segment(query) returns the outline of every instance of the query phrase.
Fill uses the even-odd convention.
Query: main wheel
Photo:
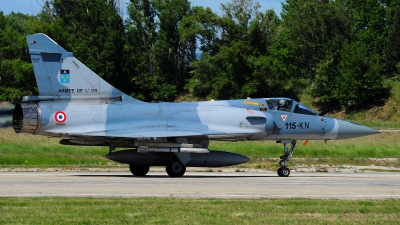
[[[280,177],[288,177],[290,174],[290,170],[286,167],[280,167],[277,172]]]
[[[133,175],[138,176],[144,176],[148,173],[150,166],[141,166],[130,164],[130,170]]]
[[[166,171],[169,176],[172,177],[182,177],[186,171],[186,166],[185,166],[177,159],[172,159],[168,164],[166,167]]]

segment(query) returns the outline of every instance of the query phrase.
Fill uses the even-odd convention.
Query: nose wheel
[[[290,174],[290,170],[286,167],[280,167],[277,172],[278,176],[283,177],[288,177]]]
[[[279,165],[281,166],[278,170],[277,172],[278,176],[283,177],[287,177],[290,175],[290,171],[287,167],[287,163],[290,159],[294,151],[295,146],[296,144],[296,140],[282,140],[282,142],[284,145],[284,155],[280,156],[280,160]],[[290,142],[290,149],[289,151],[288,145]]]

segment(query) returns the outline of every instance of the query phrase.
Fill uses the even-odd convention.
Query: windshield
[[[317,113],[315,111],[300,103],[295,106],[294,113],[304,114],[309,115],[317,115]]]
[[[289,112],[292,110],[293,104],[293,100],[289,99],[281,98],[276,98],[274,99],[267,99],[266,101],[270,110],[276,110]]]

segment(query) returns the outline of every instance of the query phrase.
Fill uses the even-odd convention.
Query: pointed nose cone
[[[338,130],[337,139],[344,139],[360,137],[370,135],[376,134],[380,133],[380,132],[371,128],[357,124],[341,120],[337,120],[338,124]]]

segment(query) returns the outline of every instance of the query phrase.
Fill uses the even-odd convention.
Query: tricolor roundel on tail
[[[61,111],[58,111],[56,112],[54,117],[56,122],[59,123],[64,123],[66,121],[67,117],[65,112]]]

